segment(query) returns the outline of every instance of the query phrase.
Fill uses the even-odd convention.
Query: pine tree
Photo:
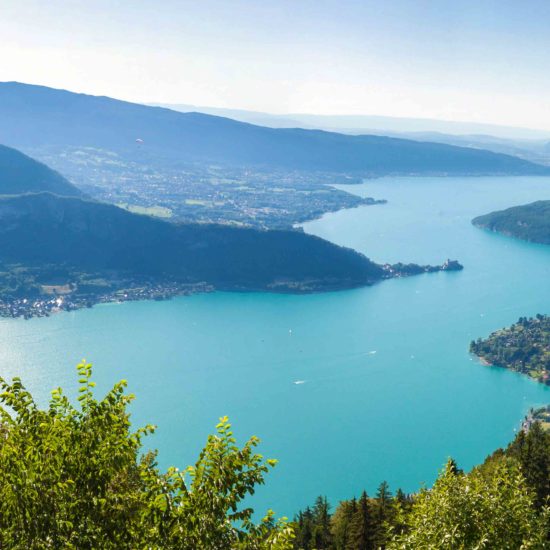
[[[337,508],[332,518],[331,524],[332,542],[334,550],[347,550],[350,537],[350,526],[355,513],[357,510],[357,502],[355,498],[349,501],[342,501]]]
[[[314,525],[313,536],[314,548],[317,550],[326,550],[330,548],[331,542],[330,506],[326,497],[319,496],[317,497],[313,511],[313,521]]]
[[[374,526],[373,547],[377,549],[381,548],[385,548],[388,538],[388,523],[394,514],[393,498],[387,482],[383,481],[378,488],[376,496],[376,502],[374,512]]]
[[[371,506],[367,493],[364,490],[357,504],[357,509],[353,516],[350,526],[350,535],[347,548],[346,550],[373,550],[373,526]]]
[[[409,496],[400,488],[398,488],[395,495],[395,502],[398,503],[403,506],[404,505],[408,504],[411,500]]]
[[[306,507],[304,511],[299,513],[297,520],[295,522],[295,532],[294,549],[309,550],[314,547],[312,546],[313,536],[313,514],[310,508]]]

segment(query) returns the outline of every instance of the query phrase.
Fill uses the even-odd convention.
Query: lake
[[[229,415],[240,441],[253,434],[262,438],[261,453],[281,461],[252,501],[258,512],[271,507],[280,515],[292,515],[322,493],[333,503],[359,494],[364,487],[371,494],[382,480],[410,492],[431,481],[450,455],[466,470],[484,459],[488,453],[510,441],[529,407],[550,403],[550,390],[517,374],[482,365],[467,352],[470,341],[525,316],[550,312],[550,247],[518,241],[474,228],[469,221],[475,216],[497,209],[550,197],[550,178],[386,178],[344,188],[360,195],[388,199],[388,203],[334,213],[304,225],[306,231],[356,249],[381,262],[442,263],[446,258],[457,259],[466,266],[462,272],[431,274],[383,282],[372,287],[332,293],[300,296],[253,293],[218,293],[177,298],[170,301],[114,304],[29,321],[6,319],[0,321],[0,374],[5,377],[19,376],[44,403],[53,387],[62,386],[74,394],[77,379],[74,366],[83,357],[93,362],[98,391],[104,392],[116,381],[124,377],[137,398],[132,408],[134,424],[155,423],[159,428],[148,444],[159,449],[161,466],[191,464],[221,415]]]

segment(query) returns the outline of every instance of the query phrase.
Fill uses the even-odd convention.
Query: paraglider
[[[136,144],[140,145],[143,144],[143,139],[139,138],[138,138],[135,140]]]

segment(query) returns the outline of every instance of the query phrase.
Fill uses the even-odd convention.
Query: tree
[[[513,442],[511,443],[506,452],[507,456],[513,457],[519,461],[523,473],[529,486],[536,492],[536,503],[539,507],[546,503],[550,495],[550,435],[543,430],[539,422],[534,422],[527,433],[521,431]]]
[[[373,522],[370,502],[366,491],[363,491],[357,505],[357,509],[352,518],[350,525],[350,535],[347,550],[370,550],[373,546]]]
[[[488,476],[477,470],[469,474],[461,473],[449,462],[431,490],[423,489],[417,496],[410,512],[404,519],[408,530],[398,537],[388,546],[393,549],[408,550],[420,548],[430,550],[487,548],[503,550],[526,548],[540,550],[547,547],[548,527],[548,510],[538,515],[533,505],[533,495],[527,486],[519,468],[513,461],[504,460],[494,468],[492,475]]]
[[[120,382],[99,402],[93,397],[92,366],[83,362],[77,367],[80,377],[79,406],[73,406],[60,389],[54,390],[48,409],[40,409],[18,378],[11,383],[0,380],[0,547],[17,550],[66,549],[134,549],[171,550],[232,548],[237,549],[288,549],[292,547],[292,531],[284,521],[276,522],[271,511],[258,525],[252,522],[252,509],[243,506],[243,499],[264,481],[265,474],[275,463],[254,452],[259,440],[253,437],[241,448],[237,447],[227,418],[221,419],[215,435],[211,435],[196,464],[182,472],[173,467],[163,474],[157,468],[154,452],[141,456],[142,438],[153,431],[152,425],[132,431],[127,407],[134,397],[125,393],[125,381]]]
[[[308,550],[312,547],[311,545],[313,538],[313,515],[310,508],[308,506],[303,512],[299,512],[298,516],[295,520],[294,525],[295,537],[294,544],[294,548]]]
[[[394,507],[391,523],[388,527],[387,534],[388,540],[390,540],[392,536],[399,536],[407,532],[407,526],[406,521],[410,512],[413,502],[413,497],[405,493],[400,488],[395,492]]]
[[[314,525],[313,536],[314,548],[317,550],[325,550],[330,548],[331,542],[330,505],[329,505],[326,497],[318,496],[313,509],[313,519]]]
[[[403,506],[410,504],[412,502],[412,498],[408,495],[400,488],[398,488],[395,494],[395,502]]]
[[[350,539],[350,528],[351,522],[357,509],[357,502],[355,498],[349,501],[341,501],[332,518],[332,525],[331,530],[334,550],[345,550],[349,547]]]
[[[385,547],[388,541],[389,529],[389,525],[394,515],[394,507],[393,498],[387,482],[383,481],[380,485],[377,491],[374,509],[374,522],[373,547],[377,549]]]

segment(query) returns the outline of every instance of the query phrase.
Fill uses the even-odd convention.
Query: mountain
[[[78,197],[83,195],[80,191],[61,175],[43,164],[12,148],[0,145],[0,195],[10,195],[39,192],[50,192],[58,195]]]
[[[550,131],[485,124],[423,119],[362,115],[326,115],[298,114],[278,115],[254,111],[183,104],[149,104],[172,109],[181,112],[195,112],[231,118],[240,121],[275,128],[302,128],[323,130],[355,135],[372,134],[417,141],[440,143],[462,147],[475,148],[518,157],[539,164],[550,165]]]
[[[511,156],[475,149],[371,135],[354,136],[316,130],[267,128],[220,117],[196,113],[180,113],[172,110],[48,88],[11,82],[0,84],[0,140],[23,149],[44,146],[83,146],[107,149],[134,158],[152,158],[189,163],[211,163],[232,166],[256,166],[288,170],[352,172],[375,175],[394,174],[532,174],[548,173],[548,168]]]
[[[273,128],[292,128],[319,129],[331,131],[335,129],[322,123],[322,115],[319,124],[311,124],[301,119],[300,115],[280,115],[250,110],[203,106],[178,103],[153,103],[147,105],[165,108],[184,113],[195,112],[233,119],[239,121],[261,126]],[[340,131],[347,133],[346,128],[341,128]]]
[[[197,112],[230,118],[244,122],[276,128],[288,128],[297,127],[326,130],[347,133],[381,133],[385,135],[404,135],[418,133],[424,133],[445,134],[457,136],[466,135],[488,135],[498,138],[514,140],[543,140],[550,141],[550,131],[483,123],[451,121],[432,119],[368,115],[325,115],[300,113],[276,114],[247,110],[193,105],[188,104],[150,103],[150,105],[163,107],[182,112]]]
[[[528,241],[545,244],[550,244],[550,200],[545,201],[539,201],[526,205],[518,206],[476,217],[472,222],[476,226]]]
[[[398,134],[399,133],[389,134],[395,137],[399,137],[421,141],[428,141],[472,148],[483,149],[517,157],[539,164],[550,165],[550,139],[521,139],[503,138],[492,135],[480,134],[465,134],[461,135],[438,133],[440,132],[411,132]]]
[[[61,197],[46,193],[0,197],[0,263],[30,266],[59,265],[89,272],[120,271],[138,276],[154,277],[187,282],[205,282],[222,289],[273,290],[325,290],[370,284],[384,277],[383,269],[359,253],[298,231],[267,231],[206,224],[173,224],[145,216],[131,213],[115,206],[77,198]]]

